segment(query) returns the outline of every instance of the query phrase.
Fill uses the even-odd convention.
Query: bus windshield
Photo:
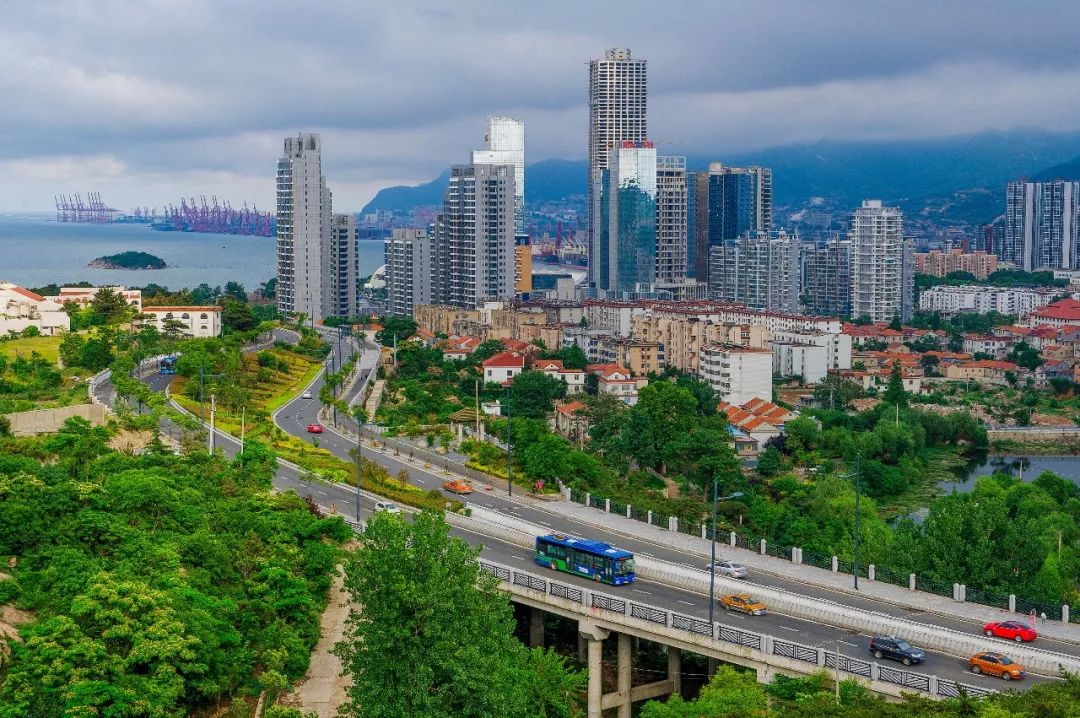
[[[633,574],[635,569],[634,564],[634,558],[624,558],[616,561],[614,570],[615,574],[620,576],[625,575]]]

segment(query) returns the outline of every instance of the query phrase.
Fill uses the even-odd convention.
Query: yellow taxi
[[[738,611],[751,615],[764,615],[768,612],[765,604],[759,600],[746,593],[739,593],[735,594],[724,595],[720,597],[720,602],[726,610]]]

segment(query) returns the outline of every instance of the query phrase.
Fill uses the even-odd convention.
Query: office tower
[[[489,300],[512,300],[515,295],[515,239],[514,226],[515,194],[514,165],[467,164],[452,167],[450,180],[444,195],[443,209],[434,222],[435,234],[434,260],[437,276],[433,290],[437,301],[472,310]]]
[[[726,167],[719,163],[710,163],[708,175],[708,248],[714,247],[743,236],[747,233],[767,232],[772,229],[772,169],[754,166],[746,168]]]
[[[688,276],[702,283],[706,282],[708,273],[709,185],[709,176],[707,172],[690,172],[688,176],[688,208],[687,212],[688,220],[687,232]]]
[[[749,232],[731,242],[710,247],[709,295],[713,300],[743,304],[750,308],[795,313],[799,307],[799,236],[780,230],[775,232]]]
[[[333,314],[331,271],[331,196],[321,172],[321,143],[319,134],[302,133],[284,140],[284,154],[277,162],[277,298],[278,310],[287,315],[303,314],[313,322]]]
[[[896,207],[883,207],[880,200],[864,200],[861,207],[854,212],[851,220],[848,237],[851,242],[852,317],[868,317],[875,322],[888,322],[898,317],[903,321],[909,320],[914,302],[914,254],[911,240],[905,241],[902,234],[902,212]]]
[[[594,286],[600,286],[596,258],[601,255],[600,242],[602,172],[608,168],[609,152],[620,141],[643,142],[647,137],[647,93],[646,60],[632,58],[629,49],[608,49],[603,59],[592,60],[589,64],[589,151],[588,186],[590,247],[589,280]]]
[[[834,236],[821,245],[804,242],[800,248],[801,288],[801,300],[807,312],[815,315],[851,317],[851,242],[847,239]]]
[[[485,138],[486,149],[472,151],[471,160],[472,164],[513,165],[515,178],[515,222],[514,231],[517,236],[525,236],[525,129],[524,122],[508,117],[493,116],[488,118],[488,126]]]
[[[687,219],[688,215],[686,157],[657,157],[656,200],[657,209],[656,226],[656,258],[655,279],[656,283],[679,283],[687,278]]]
[[[358,247],[359,233],[355,214],[332,214],[332,238],[330,275],[331,291],[330,316],[349,317],[358,315],[357,287],[358,271]]]
[[[386,239],[384,244],[385,274],[389,314],[410,317],[416,305],[436,303],[433,293],[433,281],[437,274],[433,259],[432,244],[427,233],[420,229],[394,229],[390,238]]]
[[[1077,249],[1080,238],[1080,182],[1056,180],[1048,182],[1010,182],[1007,186],[1004,241],[1000,257],[1004,261],[1013,263],[1026,272],[1043,269],[1080,269],[1080,254]]]
[[[657,168],[655,147],[651,141],[636,142],[622,141],[611,150],[608,157],[608,167],[602,171],[602,197],[597,258],[597,288],[611,298],[652,291],[656,270],[657,213],[656,198]]]

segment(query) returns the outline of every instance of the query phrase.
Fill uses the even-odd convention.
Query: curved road
[[[631,539],[624,535],[609,532],[545,511],[541,501],[507,497],[500,493],[477,492],[469,501],[559,531],[596,538],[657,558],[700,567],[701,559],[661,545]],[[843,654],[866,658],[867,635],[778,614],[754,617],[718,611],[717,620],[748,630],[758,630],[786,640],[832,649],[837,646]],[[293,467],[281,463],[274,480],[275,489],[311,496],[319,503],[352,517],[355,512],[357,491],[351,487],[318,481],[307,483]],[[708,596],[641,580],[632,585],[604,590],[633,592],[641,602],[664,606],[706,620],[708,616]],[[321,405],[317,397],[324,380],[321,373],[306,389],[315,399],[296,398],[282,406],[273,416],[277,425],[289,434],[307,439],[306,425],[317,422]],[[963,658],[929,653],[925,664],[907,669],[995,689],[1004,688],[1004,681],[969,673]],[[485,558],[529,570],[535,567],[531,551],[483,536],[455,529],[455,533],[472,545],[482,547]],[[395,474],[404,468],[410,474],[410,482],[426,489],[441,487],[443,477],[435,471],[363,446],[362,453]],[[912,612],[843,594],[842,599],[851,605],[910,618],[962,630],[971,630],[970,624]],[[842,598],[835,593],[776,577],[752,575],[748,582],[750,591],[755,583],[834,600]],[[319,445],[347,462],[354,443],[327,426]],[[217,448],[230,457],[240,449],[236,439],[219,431],[214,433]],[[362,372],[373,368],[378,360],[378,349],[367,346],[359,361]],[[163,392],[173,377],[154,373],[143,379],[154,390]],[[375,496],[361,491],[359,520],[370,516]],[[593,581],[561,573],[558,580],[595,588]],[[1040,645],[1052,650],[1079,649],[1070,643],[1054,646],[1040,638]],[[342,341],[340,360],[349,357],[354,349]],[[349,393],[350,399],[362,389],[362,380]],[[1051,680],[1040,676],[1029,676],[1030,681]]]

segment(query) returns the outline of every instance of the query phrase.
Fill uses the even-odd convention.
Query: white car
[[[311,392],[309,391],[305,391],[302,395],[301,399],[307,399],[309,400],[313,398]]]
[[[728,560],[718,560],[715,565],[715,573],[734,578],[746,578],[747,574],[747,570],[746,566],[740,563]],[[710,566],[706,565],[704,570],[710,570]]]
[[[388,501],[377,501],[375,504],[375,512],[384,512],[392,514],[401,514],[401,509],[394,502]]]

